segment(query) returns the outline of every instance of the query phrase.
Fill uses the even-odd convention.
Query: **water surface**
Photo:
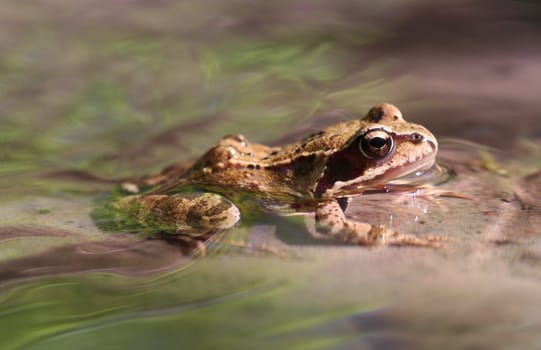
[[[530,1],[428,1],[407,2],[299,1],[264,3],[210,0],[196,2],[82,1],[47,0],[38,4],[5,1],[0,10],[0,190],[0,346],[4,349],[136,348],[334,349],[535,348],[540,345],[540,236],[539,168],[541,164],[538,82],[540,73],[540,6]],[[404,195],[372,195],[357,199],[346,213],[352,217],[419,234],[440,234],[450,237],[450,243],[440,250],[401,248],[368,249],[318,241],[310,238],[311,218],[273,218],[238,226],[204,258],[191,259],[178,244],[99,230],[89,216],[98,199],[111,189],[113,179],[140,175],[200,154],[224,134],[241,133],[251,140],[272,144],[289,142],[329,124],[364,114],[371,105],[388,100],[400,107],[406,119],[424,124],[441,140],[440,162],[453,169],[453,178],[437,189],[459,195],[433,199]]]

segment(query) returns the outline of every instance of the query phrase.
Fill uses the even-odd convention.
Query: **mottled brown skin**
[[[363,119],[348,121],[331,126],[300,141],[283,147],[272,147],[250,143],[240,135],[226,136],[194,163],[188,165],[182,164],[166,168],[159,174],[123,183],[123,189],[134,194],[119,201],[119,206],[143,224],[150,226],[154,225],[166,232],[188,235],[203,235],[216,230],[232,227],[240,218],[240,208],[248,207],[246,202],[255,203],[263,209],[288,209],[301,212],[315,212],[318,231],[329,238],[355,244],[368,245],[397,245],[436,246],[438,239],[434,237],[421,237],[400,234],[382,227],[348,220],[342,212],[348,197],[361,194],[368,187],[376,187],[394,179],[432,165],[437,152],[437,141],[425,127],[404,121],[399,110],[393,105],[384,103],[373,107]]]

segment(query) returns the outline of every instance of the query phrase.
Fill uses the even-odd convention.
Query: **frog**
[[[278,147],[249,142],[243,135],[227,135],[199,158],[191,162],[174,164],[155,174],[124,181],[120,186],[124,194],[115,204],[116,208],[140,225],[170,235],[197,240],[231,228],[239,223],[246,212],[255,209],[265,212],[277,212],[314,214],[316,231],[311,234],[316,238],[360,246],[396,246],[441,247],[442,236],[418,235],[397,232],[382,225],[357,221],[346,217],[345,212],[351,199],[371,189],[379,188],[396,179],[434,166],[438,149],[438,141],[425,126],[405,121],[399,108],[389,103],[381,103],[372,107],[364,116],[332,125],[310,135],[297,142]]]

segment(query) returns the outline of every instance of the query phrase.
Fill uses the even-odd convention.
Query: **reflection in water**
[[[264,349],[283,347],[294,349],[336,348],[341,349],[383,349],[391,344],[400,348],[425,349],[450,349],[475,346],[494,349],[522,348],[538,338],[539,326],[536,308],[539,290],[537,283],[518,278],[502,280],[500,274],[481,272],[476,268],[463,272],[472,261],[467,261],[457,268],[444,266],[446,258],[434,253],[420,252],[424,262],[407,261],[408,252],[402,251],[377,255],[331,248],[324,261],[320,259],[309,261],[284,261],[238,256],[217,257],[197,262],[189,268],[151,277],[132,279],[117,275],[99,274],[51,279],[47,281],[20,285],[4,295],[1,311],[18,327],[11,331],[14,337],[4,341],[7,349],[18,344],[31,349],[60,348],[100,346],[108,348],[120,345],[141,349],[153,344],[171,349],[180,344],[189,348],[232,348],[249,349],[256,345]],[[401,261],[401,268],[397,269],[385,263],[392,257]],[[502,300],[511,300],[518,293],[522,298],[506,305],[492,306]]]
[[[8,282],[12,280],[50,275],[91,271],[104,271],[129,275],[145,275],[171,269],[185,264],[188,260],[177,245],[170,244],[165,241],[152,240],[136,241],[121,239],[96,242],[86,242],[70,245],[65,245],[47,250],[43,253],[22,258],[8,260],[0,263],[0,284],[4,281]]]

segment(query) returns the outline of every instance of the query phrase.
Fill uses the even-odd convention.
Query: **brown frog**
[[[132,194],[117,201],[115,206],[143,227],[192,238],[206,237],[217,230],[232,228],[241,218],[241,211],[251,210],[253,203],[264,209],[287,209],[299,212],[315,212],[316,228],[323,237],[353,244],[366,245],[391,245],[436,246],[441,239],[437,237],[402,234],[384,227],[348,220],[344,213],[349,198],[403,176],[433,166],[438,149],[437,140],[425,127],[404,121],[400,111],[391,104],[384,103],[371,108],[364,118],[336,124],[295,143],[281,147],[272,147],[248,142],[242,135],[226,136],[194,163],[170,166],[158,174],[122,183],[122,189]]]

